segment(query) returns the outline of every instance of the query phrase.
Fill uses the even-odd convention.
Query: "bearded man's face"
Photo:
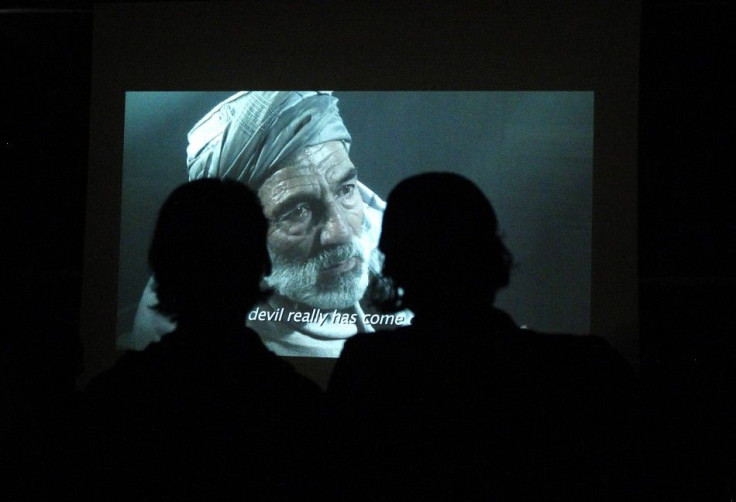
[[[341,142],[333,141],[303,149],[288,165],[274,173],[258,191],[265,214],[270,223],[267,241],[272,263],[272,272],[265,281],[280,294],[296,302],[322,309],[341,309],[349,307],[361,299],[368,285],[368,247],[362,240],[364,224],[363,204],[357,184],[357,172]]]

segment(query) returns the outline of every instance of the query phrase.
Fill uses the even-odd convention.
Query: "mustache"
[[[318,308],[327,309],[346,308],[361,299],[367,287],[375,253],[371,241],[366,239],[365,235],[352,237],[351,241],[327,248],[319,248],[309,257],[305,259],[288,258],[282,254],[273,253],[269,248],[272,264],[271,275],[264,277],[264,284],[273,289],[281,295],[294,301]],[[357,265],[351,271],[335,276],[322,274],[321,272],[350,259],[356,259]]]
[[[349,242],[320,250],[315,254],[305,259],[291,258],[275,253],[269,250],[272,266],[307,267],[315,271],[320,271],[331,267],[351,258],[357,258],[365,262],[370,254],[365,245],[359,238],[355,237]]]
[[[310,260],[318,270],[326,269],[352,258],[364,259],[363,255],[363,251],[361,247],[358,243],[353,241],[351,243],[340,245],[336,247],[323,250],[320,252]]]

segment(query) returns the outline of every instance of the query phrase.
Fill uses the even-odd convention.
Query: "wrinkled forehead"
[[[347,177],[355,174],[355,169],[342,142],[338,141],[331,141],[322,144],[306,147],[301,150],[266,180],[258,192],[262,198],[267,195],[273,195],[283,190],[295,180],[306,180],[324,177],[328,184],[341,182]]]

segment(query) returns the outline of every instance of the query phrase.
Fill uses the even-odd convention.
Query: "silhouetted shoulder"
[[[157,387],[169,385],[184,391],[183,383],[192,382],[197,375],[207,378],[208,385],[255,386],[254,382],[246,379],[267,372],[273,377],[280,375],[298,385],[311,388],[310,382],[297,374],[290,365],[268,350],[255,332],[246,327],[236,334],[224,336],[218,333],[198,333],[180,329],[163,338],[160,342],[152,344],[144,351],[127,351],[117,362],[115,366],[92,381],[86,391],[88,398],[100,394],[108,395],[113,388],[119,388],[119,392],[136,393]]]
[[[614,424],[616,416],[628,421],[634,419],[632,415],[637,405],[637,391],[636,375],[623,357],[602,337],[590,335],[574,335],[546,334],[520,329],[512,340],[510,374],[514,394],[518,396],[516,403],[522,416],[535,417],[531,409],[548,410],[551,419],[558,420],[562,426],[567,419],[578,423],[581,429],[604,425],[612,430],[624,431],[623,424]],[[579,431],[570,425],[570,430]]]
[[[421,335],[410,328],[402,328],[394,331],[371,333],[360,333],[347,340],[332,373],[328,387],[328,394],[332,396],[343,396],[339,399],[361,396],[365,393],[373,394],[376,389],[393,388],[390,382],[397,382],[397,378],[408,378],[412,376],[410,368],[415,358],[407,357],[416,352],[417,347],[421,342]],[[384,399],[389,399],[384,391]]]
[[[347,360],[356,357],[383,357],[394,358],[399,354],[411,349],[416,349],[415,343],[422,340],[422,333],[418,332],[410,327],[395,330],[372,333],[360,333],[348,339],[341,354],[340,359]]]
[[[631,384],[634,377],[632,368],[619,352],[613,348],[607,340],[599,336],[591,335],[574,335],[541,333],[530,330],[520,329],[512,339],[511,356],[515,366],[523,372],[524,368],[532,370],[535,375],[545,372],[549,375],[566,375],[570,377],[585,375],[587,379],[594,378],[610,378],[623,384]],[[585,381],[578,381],[575,385],[584,385]]]
[[[602,337],[546,334],[520,329],[512,343],[510,372],[509,417],[514,430],[511,465],[526,466],[526,474],[510,473],[510,486],[520,486],[530,498],[556,492],[566,500],[579,500],[581,496],[589,500],[638,500],[642,483],[641,437],[638,394],[635,375],[623,357]]]
[[[300,474],[310,472],[303,467],[304,460],[315,446],[304,430],[317,431],[321,425],[321,393],[317,385],[296,373],[291,366],[266,349],[255,332],[245,328],[241,332],[228,335],[196,333],[178,330],[141,352],[126,352],[113,368],[93,381],[85,393],[82,409],[85,429],[80,435],[87,456],[98,460],[83,465],[89,476],[98,476],[99,489],[112,490],[135,497],[145,494],[154,498],[164,494],[182,496],[205,493],[256,494],[270,492],[289,496],[301,490],[310,491],[314,479]],[[288,479],[283,479],[283,468],[295,470]]]

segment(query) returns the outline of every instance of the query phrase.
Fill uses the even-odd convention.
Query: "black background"
[[[641,372],[652,418],[685,446],[693,463],[672,472],[673,484],[684,489],[700,484],[721,487],[732,482],[736,441],[733,423],[736,400],[734,393],[734,247],[736,237],[733,182],[734,100],[734,5],[728,2],[642,2],[639,132],[639,277]],[[92,11],[90,2],[6,2],[0,9],[0,79],[2,83],[0,123],[2,231],[2,271],[4,295],[2,382],[2,425],[72,386],[82,360],[78,334],[84,231],[92,34]]]

